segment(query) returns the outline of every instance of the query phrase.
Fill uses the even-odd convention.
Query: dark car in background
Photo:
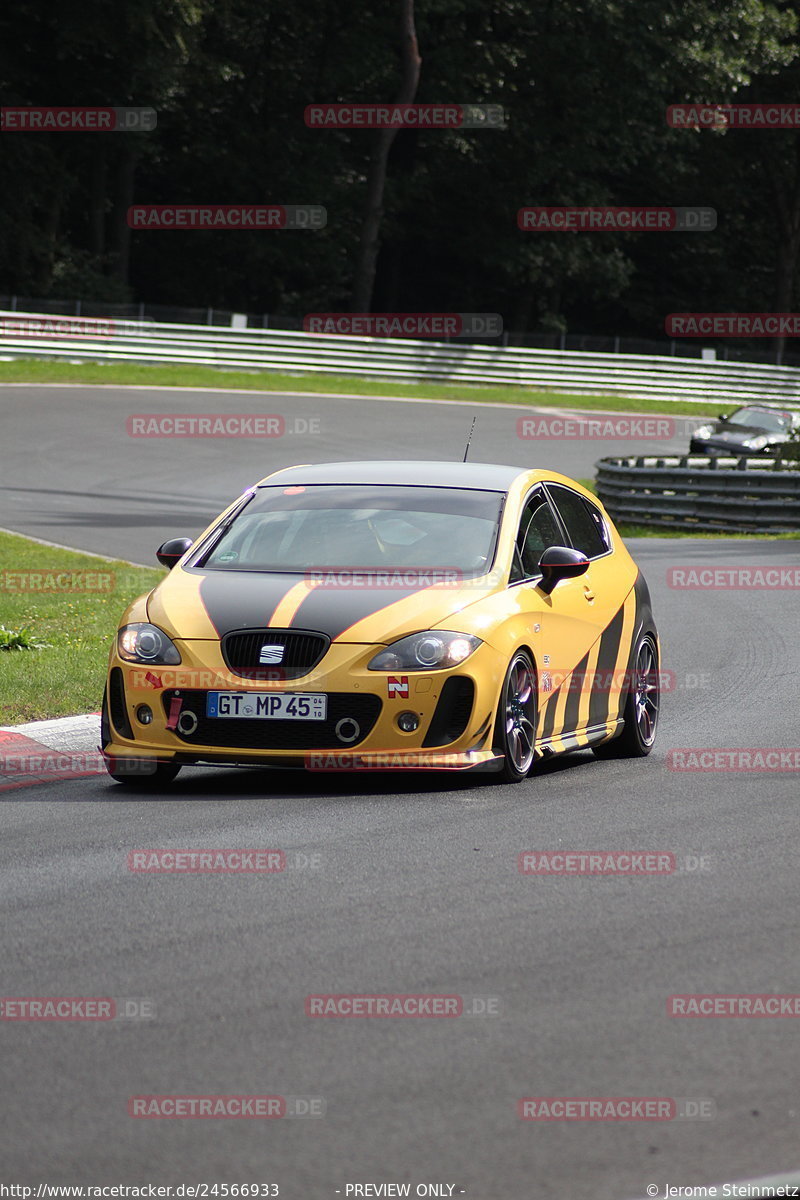
[[[726,454],[753,454],[774,455],[783,444],[789,440],[792,432],[800,429],[800,410],[765,402],[743,406],[729,415],[721,414],[718,419],[695,430],[690,440],[690,452],[715,455]]]

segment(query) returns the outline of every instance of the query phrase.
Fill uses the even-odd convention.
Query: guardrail
[[[651,457],[603,458],[597,464],[597,494],[614,521],[686,531],[691,530],[748,533],[800,531],[800,470],[793,469],[779,458],[687,456],[678,457]]]
[[[207,326],[105,321],[4,311],[0,313],[0,359],[34,358],[55,360],[195,365],[258,372],[339,374],[374,380],[425,381],[454,384],[507,384],[579,394],[627,395],[664,401],[686,400],[713,406],[767,399],[785,403],[800,400],[800,371],[793,367],[646,356],[546,350],[434,342]]]

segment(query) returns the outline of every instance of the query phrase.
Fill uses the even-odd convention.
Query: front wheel
[[[129,758],[127,759],[111,759],[105,765],[111,780],[137,790],[152,790],[172,782],[177,776],[181,767],[170,762]]]
[[[508,782],[519,782],[526,777],[532,765],[534,758],[536,719],[536,687],[534,669],[530,658],[525,651],[520,650],[515,653],[508,668],[501,693],[495,729],[495,747],[497,752],[503,755],[502,779]]]
[[[180,770],[180,766],[167,761],[147,760],[132,757],[128,758],[109,757],[106,761],[106,769],[110,777],[116,782],[140,790],[149,790],[172,782],[177,776]],[[109,717],[107,691],[104,691],[101,712],[101,745],[104,752],[111,739],[111,727]]]
[[[623,712],[624,725],[623,732],[612,740],[593,747],[594,756],[602,759],[646,756],[651,752],[656,736],[660,704],[660,685],[657,648],[653,635],[648,633],[641,637],[637,645],[633,671]]]

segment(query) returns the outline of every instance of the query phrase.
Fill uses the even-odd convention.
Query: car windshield
[[[504,493],[464,489],[398,486],[315,485],[259,488],[208,553],[197,562],[206,569],[275,572],[298,572],[318,568],[380,569],[406,567],[450,569],[474,575],[481,574],[491,566]]]
[[[792,421],[791,414],[758,408],[742,408],[733,414],[729,419],[732,424],[754,427],[773,432],[785,432],[791,428]]]

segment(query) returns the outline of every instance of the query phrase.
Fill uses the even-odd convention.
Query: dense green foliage
[[[795,266],[800,245],[800,132],[670,130],[664,112],[671,102],[792,99],[800,95],[799,25],[793,6],[741,0],[417,0],[415,18],[421,65],[416,100],[500,103],[508,114],[506,130],[400,131],[389,152],[373,310],[499,311],[513,330],[563,330],[661,338],[668,311],[791,309],[796,302]],[[350,306],[374,132],[308,129],[302,115],[311,101],[392,100],[401,80],[400,0],[306,0],[302,5],[248,0],[88,0],[76,8],[21,0],[0,14],[0,91],[4,104],[153,105],[158,111],[158,129],[147,134],[0,134],[0,292],[204,306],[296,316]],[[130,202],[323,203],[329,224],[318,232],[130,232],[125,216]],[[533,234],[516,229],[520,205],[566,203],[711,205],[720,215],[715,233]]]

